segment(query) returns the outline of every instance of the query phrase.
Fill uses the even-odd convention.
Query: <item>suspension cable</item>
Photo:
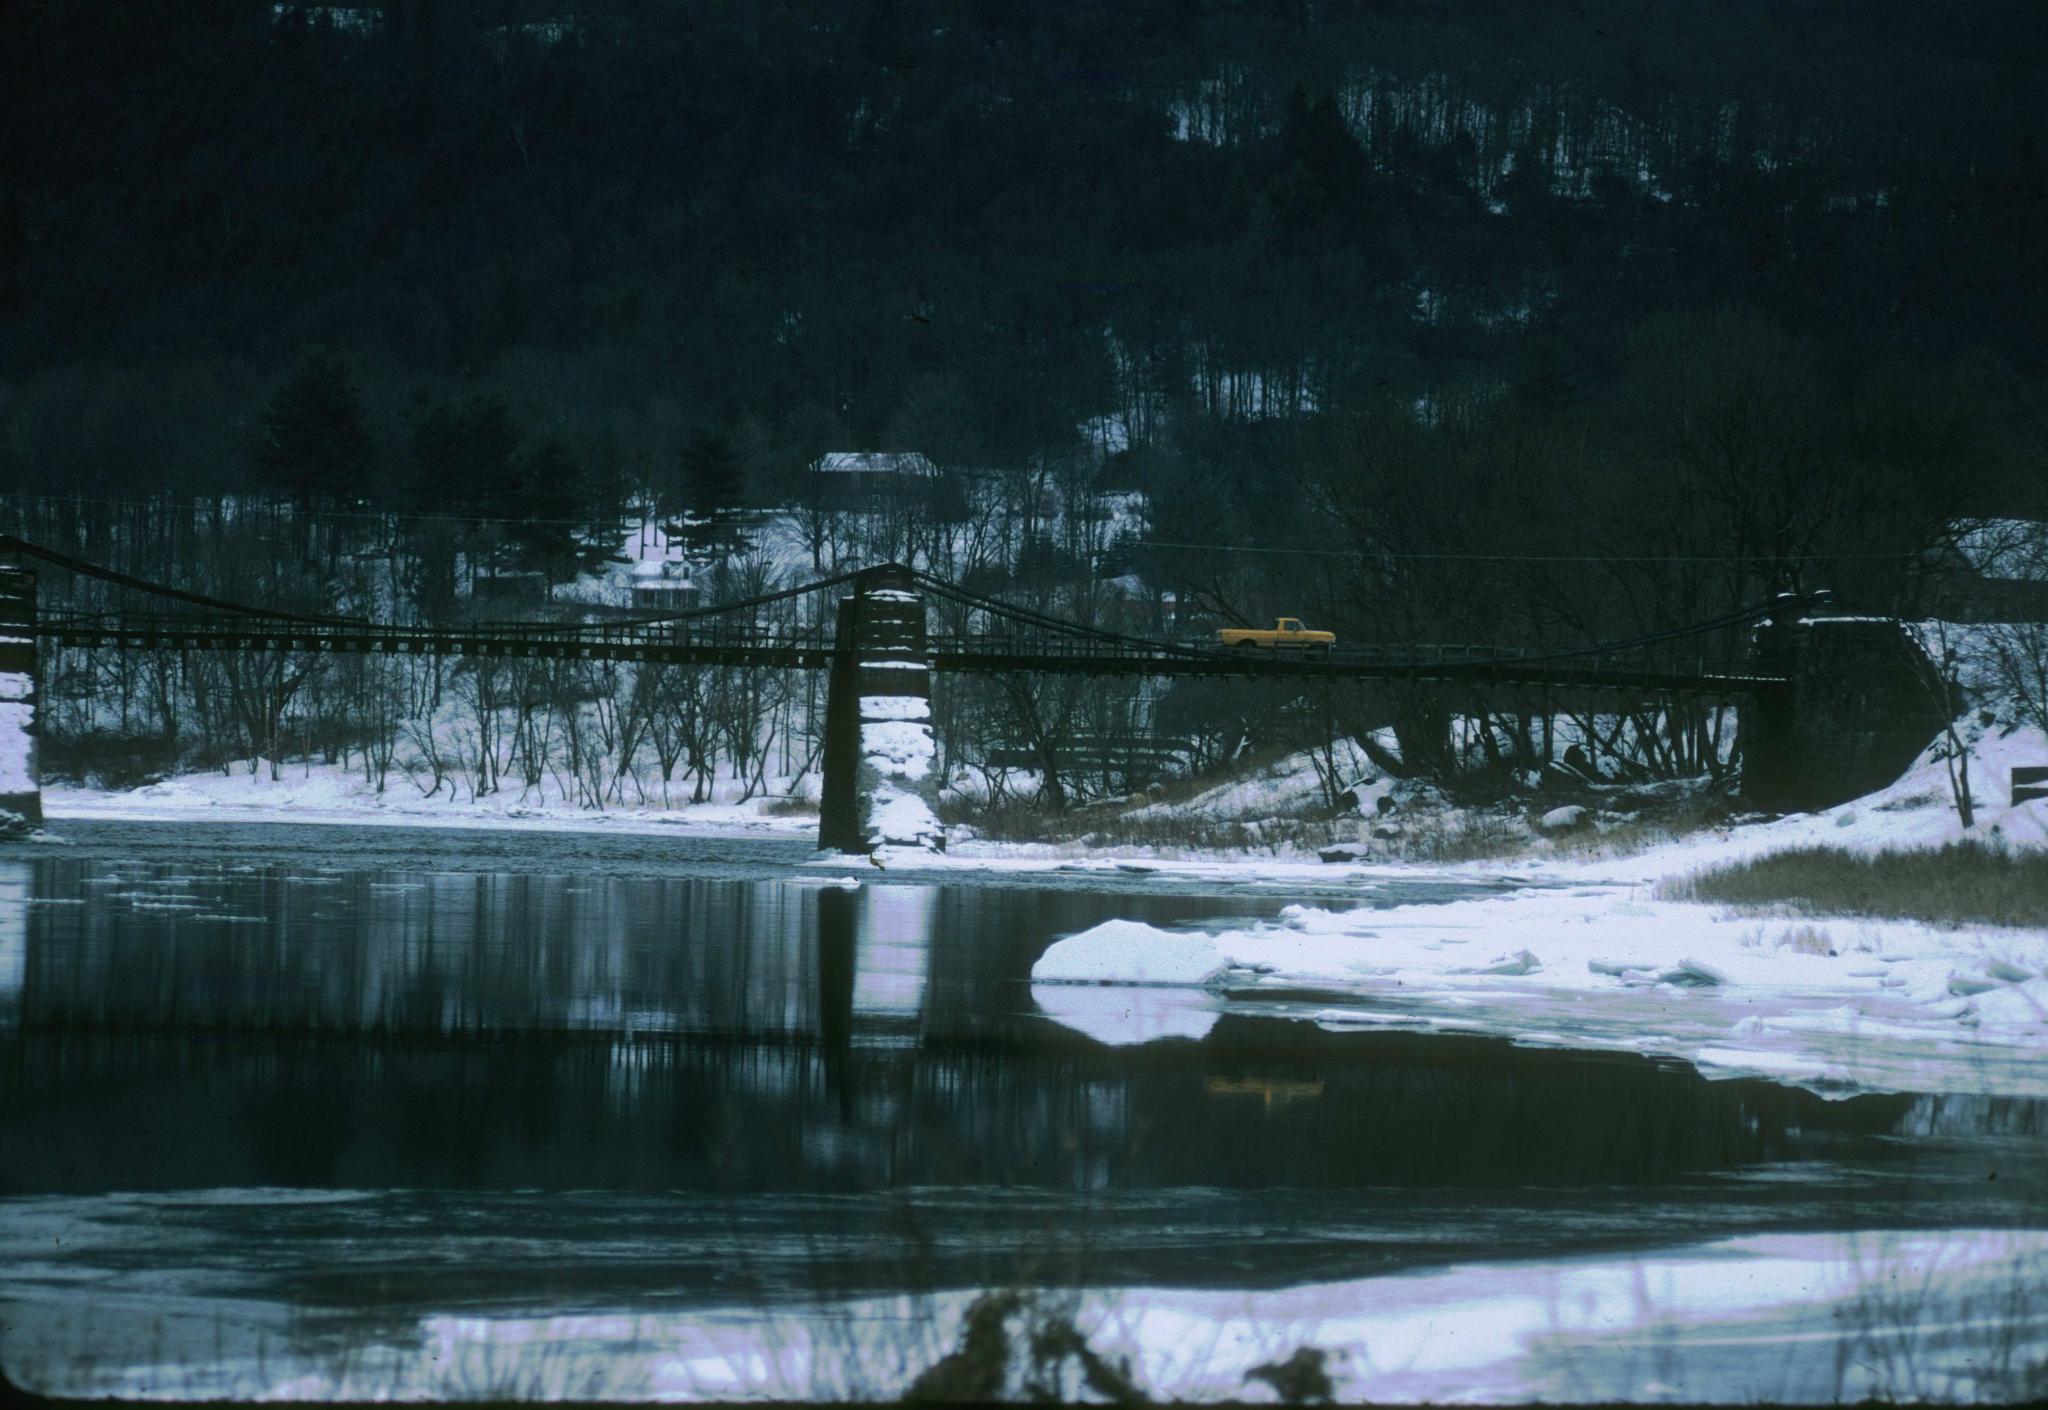
[[[634,617],[626,624],[636,626],[678,623],[739,612],[810,593],[838,587],[853,581],[869,570],[855,569],[826,578],[732,602],[645,617]],[[601,630],[605,624],[568,624],[564,630],[577,631]]]
[[[1027,608],[975,594],[922,571],[913,570],[913,577],[927,588],[962,604],[1029,625],[1039,626],[1065,635],[1087,637],[1123,645],[1141,647],[1153,652],[1189,656],[1207,655],[1200,649],[1154,639],[1137,637],[1054,618]]]
[[[158,597],[235,615],[313,625],[367,627],[378,625],[365,618],[277,611],[210,597],[130,575],[6,534],[0,534],[0,553],[34,558],[82,575]],[[922,587],[952,601],[1020,624],[1071,637],[1094,639],[1159,656],[1206,659],[1213,653],[1203,648],[1126,634],[1056,618],[1035,610],[973,592],[924,571],[890,563]],[[1792,605],[1811,606],[1817,594],[1783,594],[1771,600],[1705,621],[1633,637],[1515,657],[1496,654],[1466,664],[1536,664],[1619,652],[1705,634],[1765,617]],[[864,568],[726,603],[635,619],[624,625],[639,627],[688,622],[729,615],[849,584],[878,569]],[[528,621],[483,624],[495,628],[551,629],[569,635],[609,629],[618,623],[551,623]],[[1411,658],[1384,662],[1391,671],[1447,664]]]
[[[257,608],[172,587],[110,569],[10,535],[0,534],[0,554],[14,554],[37,559],[79,574],[155,596],[239,615],[310,624],[361,626],[368,625],[367,619],[279,611],[274,609]]]

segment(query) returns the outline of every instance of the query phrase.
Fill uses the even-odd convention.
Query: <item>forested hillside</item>
[[[823,446],[915,445],[945,462],[1014,462],[1055,449],[1090,417],[1121,417],[1140,454],[1229,425],[1507,385],[1551,413],[1621,391],[1629,337],[1657,312],[1738,306],[1827,365],[1883,363],[1912,386],[1956,378],[2004,403],[2004,380],[2039,375],[2048,291],[2031,276],[2048,207],[2042,138],[2048,28],[2038,3],[1732,0],[1663,5],[1447,6],[1433,0],[1252,4],[1175,0],[1030,6],[883,0],[476,0],[326,6],[253,0],[78,4],[17,0],[0,20],[0,471],[11,489],[209,492],[259,475],[262,406],[310,344],[342,353],[370,404],[363,495],[402,494],[420,400],[493,392],[587,465],[660,482],[695,431],[737,439],[764,471]],[[1238,447],[1213,457],[1267,480]]]
[[[2048,286],[2035,273],[2048,214],[2048,19],[2033,0],[1718,0],[1540,5],[1084,0],[1047,7],[906,0],[411,0],[366,4],[16,0],[0,22],[0,511],[8,528],[100,561],[247,600],[438,619],[469,610],[478,572],[517,571],[569,584],[615,549],[630,506],[689,516],[705,590],[779,571],[718,526],[771,506],[805,540],[811,567],[902,555],[1072,618],[1164,633],[1297,611],[1355,641],[1581,642],[1698,622],[1771,592],[1829,586],[1851,610],[1922,611],[1924,578],[1962,515],[2048,515]],[[920,450],[942,471],[929,494],[884,504],[831,502],[803,468],[824,450]]]

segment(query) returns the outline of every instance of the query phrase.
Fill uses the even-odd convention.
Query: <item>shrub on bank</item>
[[[1713,868],[1666,882],[1659,893],[1668,898],[1719,902],[1744,907],[1788,907],[1802,912],[2022,926],[2048,925],[2048,854],[2016,851],[1965,841],[1934,849],[1883,851],[1872,856],[1829,847],[1798,848]]]

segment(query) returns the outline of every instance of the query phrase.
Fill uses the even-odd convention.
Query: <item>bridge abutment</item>
[[[936,750],[930,727],[930,665],[924,600],[911,573],[898,565],[887,565],[861,573],[854,594],[840,602],[834,657],[828,685],[819,833],[820,849],[866,854],[891,845],[943,851],[944,834],[934,815]]]
[[[1801,615],[1794,612],[1758,628],[1753,661],[1758,671],[1786,677],[1786,684],[1761,694],[1741,724],[1743,797],[1757,807],[1779,812],[1823,810],[1886,786],[1903,772],[1952,717],[1953,705],[1939,668],[1897,618]]]
[[[21,560],[0,558],[0,837],[22,835],[39,830],[43,822],[37,765],[37,688],[38,660],[35,636],[36,573]]]

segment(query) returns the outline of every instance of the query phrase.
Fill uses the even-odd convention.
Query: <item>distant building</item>
[[[631,571],[631,604],[634,609],[649,611],[680,611],[692,609],[699,603],[699,588],[691,578],[689,564],[679,559],[637,561]]]
[[[1948,541],[1930,557],[1928,609],[1934,617],[1957,622],[2048,621],[2048,521],[1986,518],[1952,522]]]
[[[476,575],[471,585],[471,599],[474,604],[500,606],[535,606],[548,599],[548,581],[542,573],[531,571],[501,571]]]
[[[365,36],[382,32],[387,20],[387,12],[382,8],[366,6],[344,6],[317,4],[276,3],[272,7],[273,19],[279,23],[303,22],[310,26],[323,26],[338,34]]]
[[[896,489],[906,484],[926,485],[938,478],[939,470],[925,455],[915,452],[831,452],[822,456],[808,468],[828,494],[859,498]]]

